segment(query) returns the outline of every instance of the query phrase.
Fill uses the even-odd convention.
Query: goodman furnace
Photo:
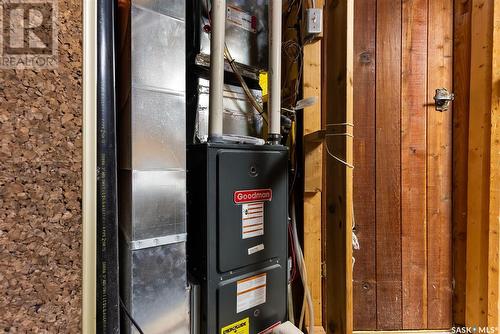
[[[199,306],[195,311],[201,334],[265,333],[286,319],[287,291],[287,247],[288,201],[287,148],[280,145],[261,145],[206,143],[188,146],[187,159],[188,219],[188,266],[190,279],[200,293],[196,298]]]

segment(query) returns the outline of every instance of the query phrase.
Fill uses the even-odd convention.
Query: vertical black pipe
[[[114,1],[108,0],[97,0],[97,167],[97,269],[96,314],[96,333],[119,333],[119,300],[118,251],[117,196],[116,127],[115,94],[115,75],[114,10]]]

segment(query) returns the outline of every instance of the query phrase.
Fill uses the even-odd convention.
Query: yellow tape
[[[221,334],[249,334],[249,319],[248,317],[244,319],[227,326],[222,328],[221,330]]]
[[[266,72],[261,72],[259,76],[259,86],[261,87],[262,91],[263,100],[266,101],[267,101],[268,89],[268,73]]]

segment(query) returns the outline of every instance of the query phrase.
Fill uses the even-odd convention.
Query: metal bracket
[[[436,92],[434,97],[435,103],[435,109],[440,112],[448,110],[450,102],[453,101],[455,96],[454,93],[450,93],[446,88],[438,88],[440,89],[436,89]]]

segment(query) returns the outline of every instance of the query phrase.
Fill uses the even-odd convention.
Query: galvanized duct
[[[124,39],[120,54],[122,65],[120,70],[122,74],[120,91],[122,106],[120,117],[120,168],[119,175],[120,201],[121,265],[120,272],[122,297],[131,314],[146,334],[158,333],[181,334],[189,333],[189,293],[186,276],[186,168],[185,145],[185,0],[132,0],[129,21],[124,24],[123,14],[120,26],[129,32],[120,31]],[[128,321],[124,331],[136,332]]]

